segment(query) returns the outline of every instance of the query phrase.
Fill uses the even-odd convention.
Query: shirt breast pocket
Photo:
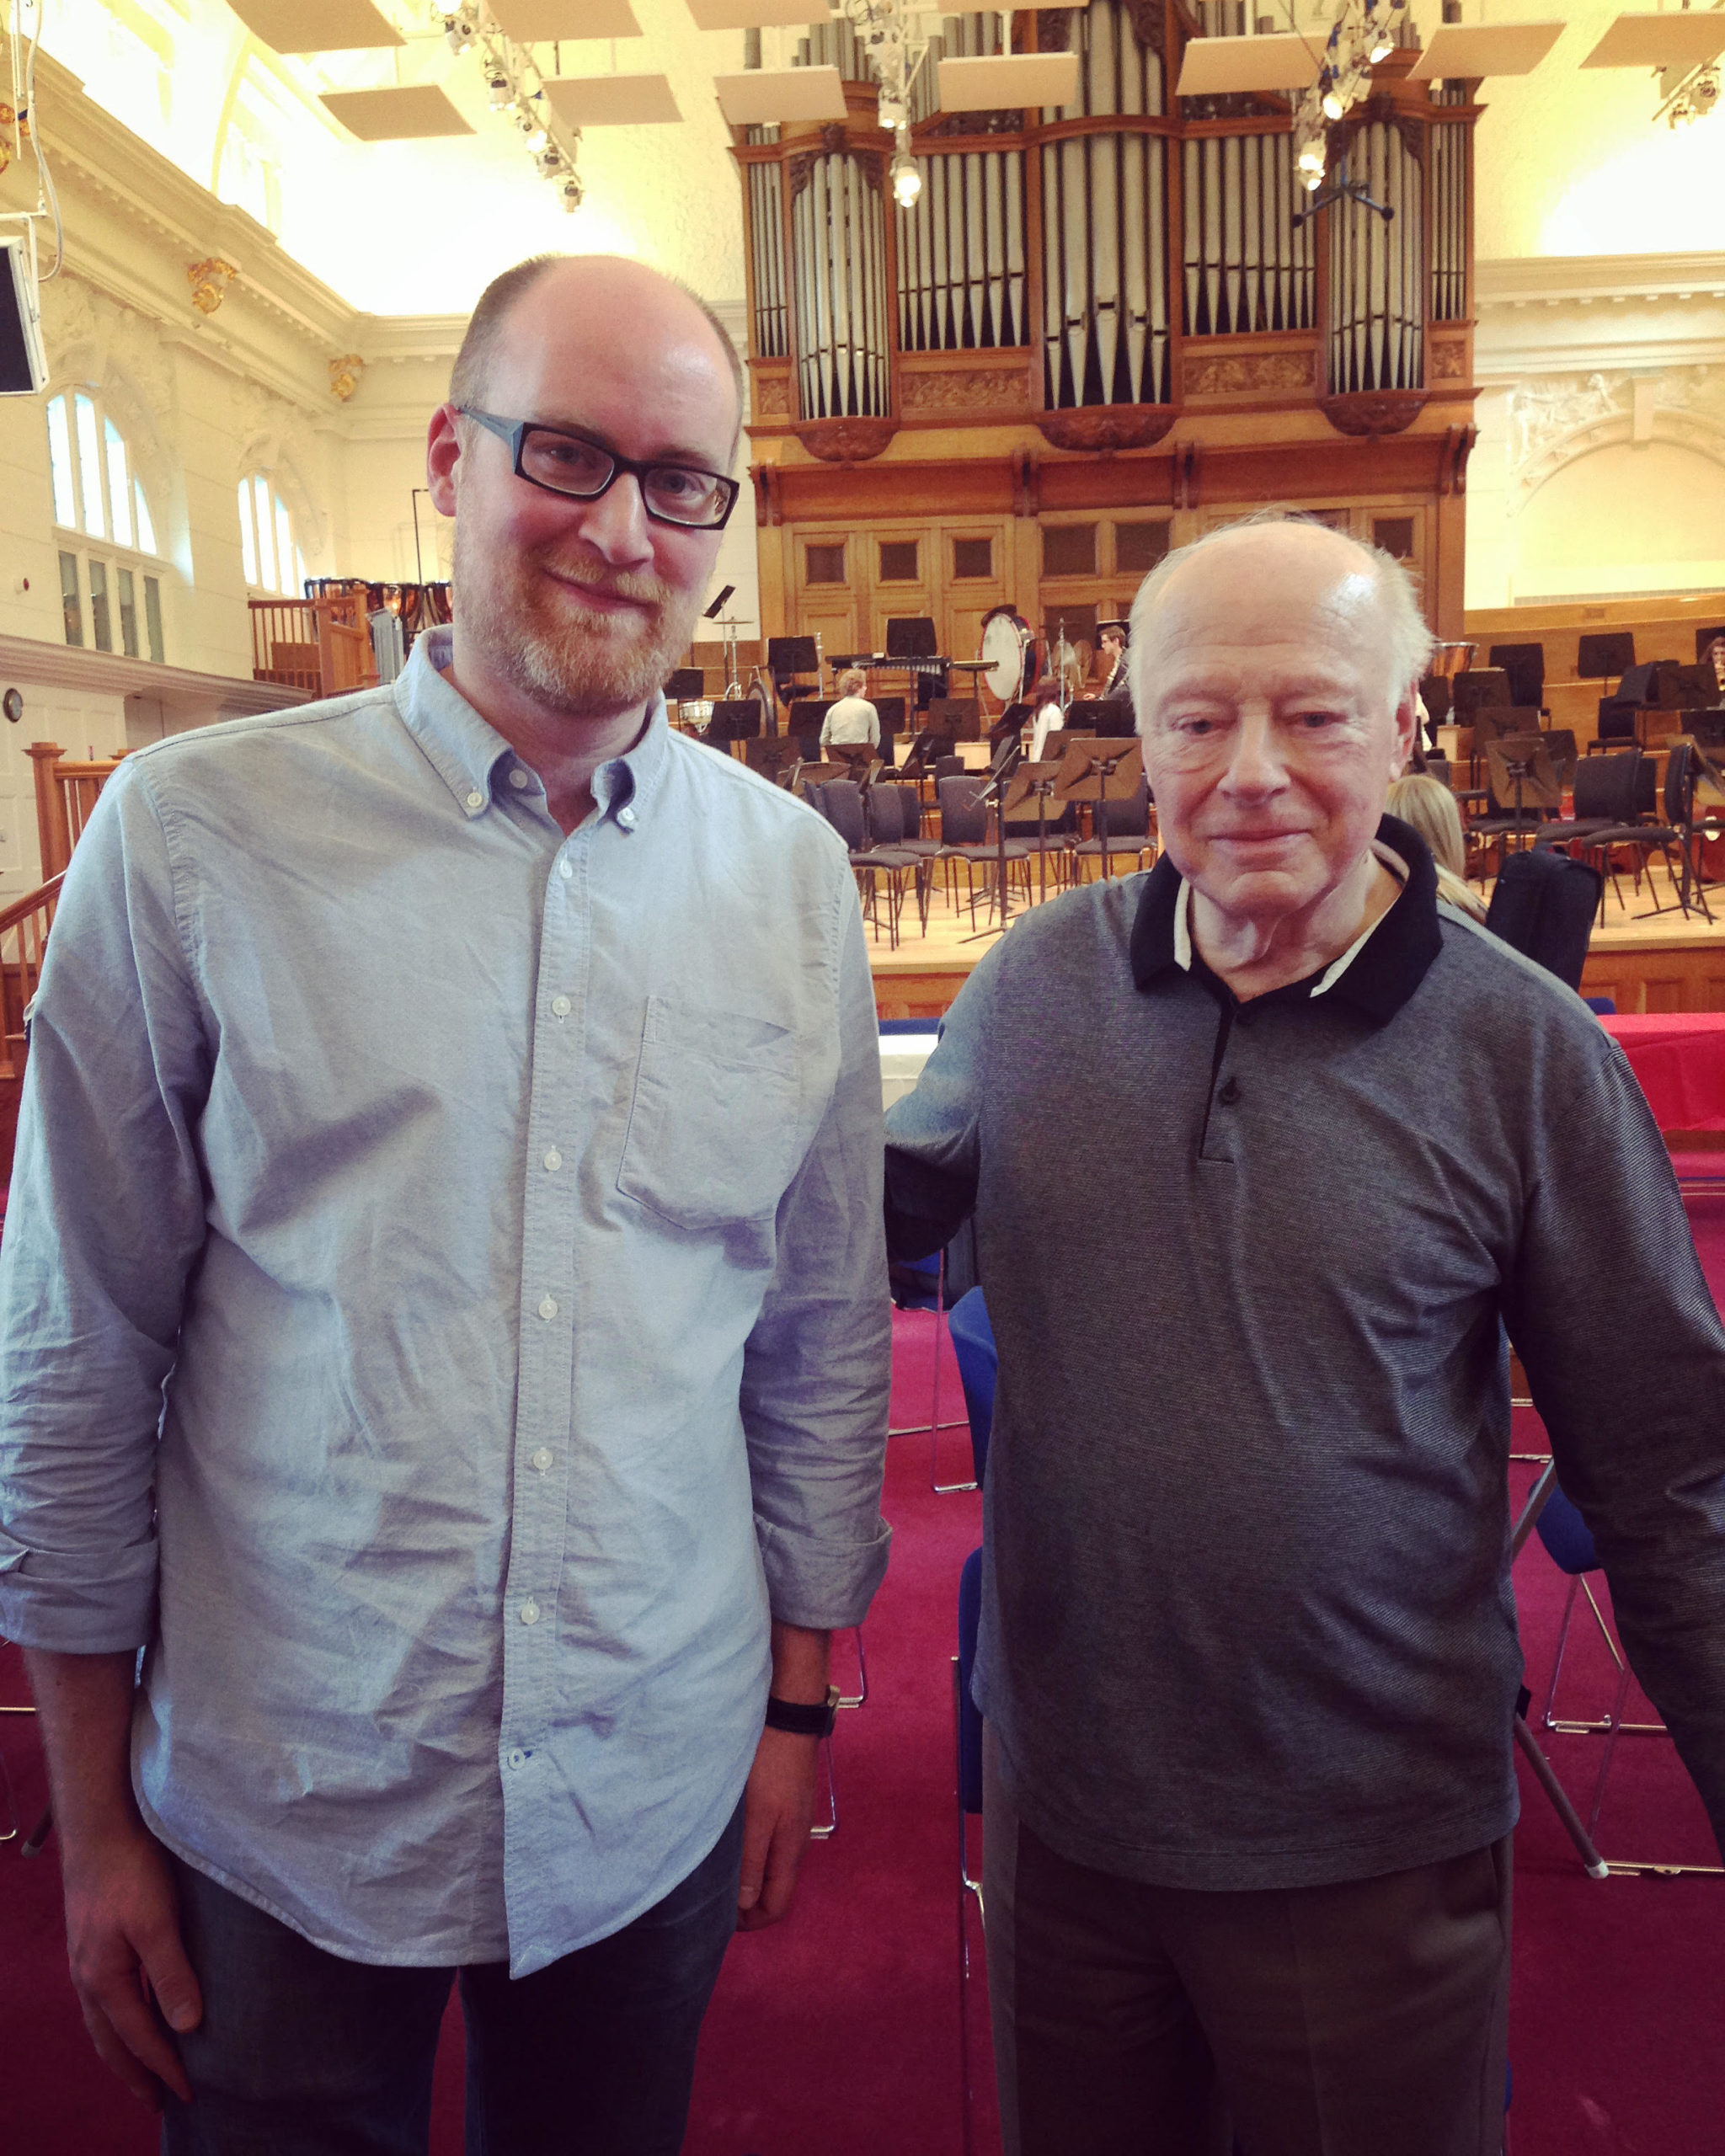
[[[655,995],[649,998],[641,1054],[617,1182],[618,1191],[681,1228],[704,1230],[772,1215],[796,1166],[800,1125],[798,1070],[795,1036],[789,1029],[756,1015]]]

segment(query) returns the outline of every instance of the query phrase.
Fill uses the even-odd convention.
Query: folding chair
[[[967,1903],[974,1896],[980,1921],[986,1925],[980,1863],[973,1871],[969,1822],[982,1817],[982,1718],[970,1694],[980,1622],[983,1551],[980,1545],[968,1556],[960,1575],[958,1600],[958,1652],[953,1660],[958,1852],[957,1904],[963,2148],[968,2156],[973,2147],[973,2081],[969,2025],[969,1984],[972,1960]]]
[[[981,1287],[969,1289],[953,1307],[948,1324],[959,1368],[971,1437],[976,1487],[981,1487],[985,1481],[998,1366],[997,1353]]]
[[[1624,1709],[1632,1678],[1630,1667],[1586,1576],[1601,1568],[1593,1538],[1581,1513],[1553,1480],[1535,1520],[1535,1531],[1551,1558],[1569,1577],[1570,1584],[1541,1720],[1545,1729],[1563,1735],[1604,1736],[1605,1742],[1586,1824],[1589,1839],[1596,1833],[1608,1779],[1620,1737],[1626,1734],[1658,1736],[1669,1734],[1663,1721],[1636,1722],[1624,1720]],[[1616,1689],[1610,1707],[1602,1717],[1560,1716],[1556,1710],[1557,1693],[1578,1593],[1583,1596],[1616,1671]],[[1725,1865],[1687,1864],[1653,1860],[1605,1859],[1608,1871],[1621,1874],[1725,1876]]]

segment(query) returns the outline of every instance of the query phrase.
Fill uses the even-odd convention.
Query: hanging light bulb
[[[571,173],[563,182],[559,191],[563,206],[566,212],[572,213],[581,206],[584,189],[578,177]]]
[[[1341,81],[1335,69],[1327,65],[1320,77],[1321,105],[1324,115],[1333,122],[1343,117],[1347,109],[1347,101]]]
[[[921,173],[912,152],[909,125],[901,118],[895,130],[895,150],[889,173],[895,200],[902,210],[911,209],[920,198],[922,184]]]
[[[494,110],[502,110],[510,104],[512,93],[510,83],[506,75],[494,68],[487,76],[488,99],[490,108]]]
[[[1301,145],[1297,154],[1296,163],[1302,182],[1309,190],[1316,189],[1322,182],[1327,165],[1327,147],[1322,136],[1307,138]]]

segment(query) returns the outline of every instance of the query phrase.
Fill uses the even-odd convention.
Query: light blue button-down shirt
[[[664,1896],[715,1842],[741,1792],[762,1723],[770,1617],[816,1628],[858,1622],[886,1563],[879,1508],[889,1365],[876,1017],[854,887],[842,846],[818,816],[727,759],[670,733],[660,703],[638,746],[595,775],[595,812],[565,839],[537,777],[441,676],[447,632],[423,638],[393,688],[175,738],[130,757],[106,788],[70,870],[40,987],[0,1275],[0,1633],[72,1652],[148,1647],[134,1734],[134,1780],[147,1820],[186,1860],[339,1955],[399,1965],[508,1959],[518,1976],[617,1929]]]

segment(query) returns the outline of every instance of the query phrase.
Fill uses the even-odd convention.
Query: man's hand
[[[182,2033],[196,2027],[203,2012],[199,1987],[181,1943],[173,1885],[160,1848],[141,1823],[127,1838],[68,1853],[63,1869],[70,1967],[88,2031],[101,2059],[151,2109],[160,2110],[163,2083],[184,2101],[191,2098],[184,2068],[163,2023]]]
[[[813,1819],[820,1739],[768,1729],[763,1731],[745,1790],[744,1835],[738,1907],[738,1929],[753,1931],[777,1922],[788,1913]]]
[[[185,2101],[190,2094],[183,2068],[164,2024],[182,2033],[196,2026],[203,2014],[200,1990],[180,1939],[174,1887],[163,1853],[141,1819],[132,1794],[127,1761],[136,1657],[131,1652],[83,1655],[26,1648],[25,1657],[48,1758],[56,1828],[60,1841],[71,1972],[87,2028],[103,2062],[150,2108],[160,2109],[163,2084]]]

